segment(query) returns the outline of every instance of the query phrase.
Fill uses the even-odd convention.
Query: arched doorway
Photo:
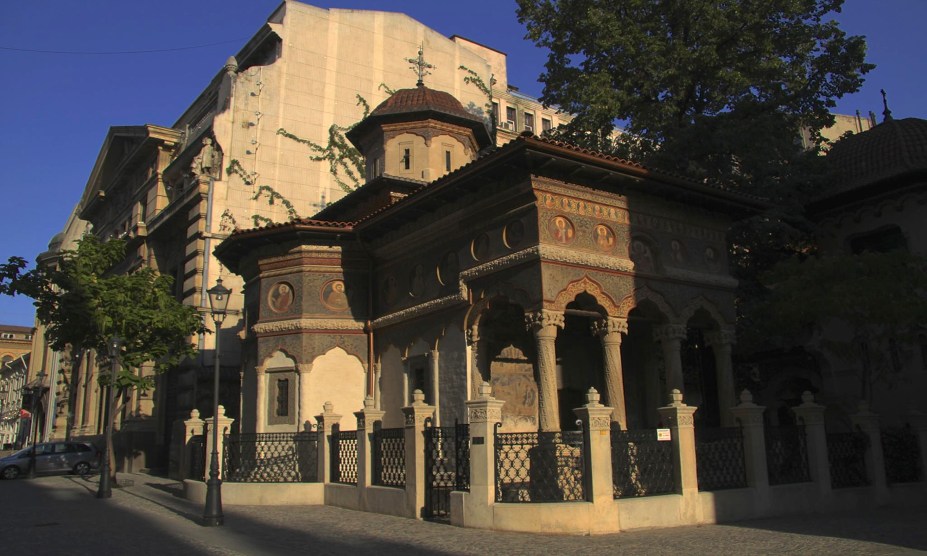
[[[591,386],[603,395],[602,403],[609,405],[604,380],[604,370],[601,340],[593,334],[593,323],[606,317],[606,311],[591,294],[584,292],[579,294],[566,307],[564,314],[564,328],[558,332],[555,346],[557,357],[556,364],[560,422],[563,429],[574,429],[572,425],[576,419],[573,409],[583,406],[586,402],[585,394]]]

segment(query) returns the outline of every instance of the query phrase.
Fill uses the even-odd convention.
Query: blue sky
[[[0,123],[0,184],[4,200],[4,217],[0,219],[0,262],[15,254],[33,260],[61,228],[81,195],[108,128],[113,125],[172,124],[223,65],[228,56],[235,53],[279,4],[278,0],[90,0],[33,0],[26,2],[6,1],[0,11]],[[847,0],[839,19],[847,33],[866,35],[869,46],[868,60],[877,65],[860,92],[838,102],[838,113],[876,112],[881,122],[881,87],[887,90],[894,117],[927,117],[927,105],[923,91],[927,77],[927,41],[923,27],[927,17],[927,0]],[[514,0],[473,0],[452,4],[429,0],[345,0],[310,2],[313,6],[401,11],[446,35],[458,34],[508,53],[510,82],[528,94],[538,96],[545,54],[524,39],[524,28],[516,21]],[[0,297],[0,324],[33,325],[31,300]],[[138,51],[197,46],[212,46],[168,52],[125,54],[63,54],[16,51],[3,48],[92,52]]]

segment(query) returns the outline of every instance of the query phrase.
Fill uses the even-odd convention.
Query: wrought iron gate
[[[456,424],[450,427],[427,427],[424,432],[425,436],[425,502],[423,517],[430,518],[450,518],[450,492],[454,490],[469,491],[470,446],[469,429],[468,424]]]

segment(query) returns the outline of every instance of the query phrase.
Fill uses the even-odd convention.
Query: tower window
[[[411,170],[412,166],[411,160],[412,152],[411,146],[402,146],[401,168],[406,171]]]
[[[445,150],[445,165],[446,171],[450,172],[451,170],[452,164],[452,160],[451,151],[449,150]]]
[[[279,417],[284,417],[289,415],[289,379],[277,379],[276,414]]]

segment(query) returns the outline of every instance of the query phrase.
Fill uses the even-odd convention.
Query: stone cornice
[[[295,331],[314,330],[349,331],[353,331],[358,330],[363,331],[365,323],[346,319],[319,319],[303,318],[301,319],[292,319],[259,323],[253,325],[252,329],[254,333],[260,335]]]

